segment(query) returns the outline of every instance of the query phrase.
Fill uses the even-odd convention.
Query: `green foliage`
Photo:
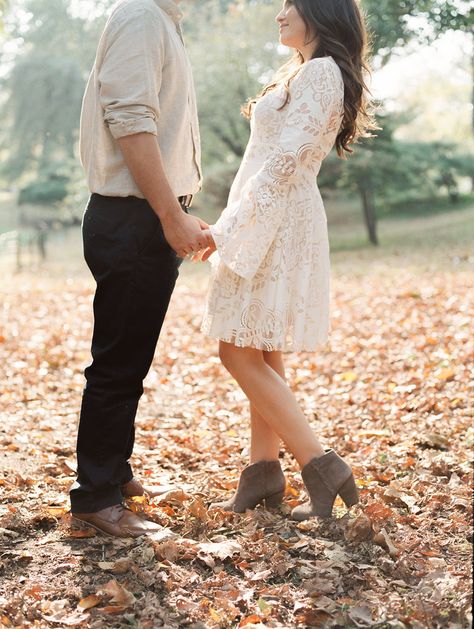
[[[32,203],[40,199],[48,204],[60,200],[65,189],[71,190],[71,184],[64,181],[64,172],[57,164],[77,162],[76,147],[81,99],[105,17],[114,0],[98,0],[88,5],[93,13],[88,14],[86,3],[75,3],[73,14],[71,0],[17,0],[18,11],[9,11],[6,29],[10,38],[19,42],[8,74],[1,80],[0,127],[1,172],[8,182],[16,181],[23,186],[22,197]],[[241,105],[257,94],[284,60],[287,52],[279,46],[275,16],[281,5],[280,0],[203,0],[186,5],[187,18],[184,26],[189,55],[194,68],[202,135],[205,188],[198,201],[201,206],[219,210],[225,205],[229,188],[248,142],[249,124],[240,113]],[[456,193],[458,179],[473,174],[472,156],[458,156],[456,147],[398,140],[395,131],[405,120],[383,116],[382,129],[377,139],[362,142],[351,159],[344,163],[332,156],[323,166],[320,182],[327,187],[337,187],[361,195],[381,213],[417,198]],[[415,38],[427,41],[448,30],[472,30],[472,16],[468,0],[362,0],[372,31],[375,53],[380,62],[386,61],[393,50]],[[68,178],[74,181],[74,191],[61,204],[82,204],[83,179],[77,168]],[[9,1],[0,0],[0,23],[2,13]]]
[[[414,38],[427,42],[439,35],[450,30],[472,31],[474,16],[470,0],[457,0],[453,1],[437,0],[362,0],[372,37],[372,47],[374,55],[379,57],[382,62],[386,62],[395,48],[403,46]]]
[[[27,168],[33,171],[47,167],[51,160],[63,157],[73,157],[77,126],[84,83],[81,70],[76,60],[71,57],[51,57],[47,52],[32,50],[17,61],[6,83],[9,95],[2,112],[8,124],[4,143],[8,142],[9,156],[2,168],[3,173],[13,179],[17,179]]]
[[[188,33],[188,47],[195,74],[201,128],[203,136],[203,156],[205,165],[217,162],[231,163],[241,159],[248,139],[249,124],[240,114],[241,105],[256,94],[282,60],[276,45],[278,35],[274,19],[275,5],[256,4],[247,6],[244,2],[232,6],[232,10],[225,12],[219,10],[222,3],[218,0],[207,0],[205,6],[199,5],[191,9],[186,25]],[[205,39],[201,33],[206,33]]]
[[[69,179],[67,176],[59,174],[53,172],[41,174],[37,179],[21,189],[19,194],[18,205],[26,204],[37,205],[51,205],[62,201],[68,196],[68,187]]]
[[[8,8],[9,4],[8,0],[0,0],[0,37],[3,33],[4,27],[4,17]]]
[[[103,18],[93,21],[86,16],[80,17],[71,14],[69,0],[17,0],[16,6],[19,11],[10,11],[8,18],[8,32],[10,39],[21,42],[12,64],[11,70],[2,81],[4,98],[0,101],[0,114],[2,121],[0,129],[0,147],[4,156],[0,170],[6,182],[34,180],[32,191],[34,195],[39,184],[39,197],[50,187],[57,186],[58,179],[54,185],[42,173],[49,172],[56,163],[75,158],[75,153],[81,101],[86,79],[95,54],[97,42],[103,23]],[[97,0],[96,5],[110,6],[110,0]],[[61,192],[51,192],[55,199]]]
[[[86,78],[94,58],[97,44],[105,19],[105,15],[97,19],[89,20],[87,15],[78,15],[71,13],[71,0],[23,0],[24,13],[11,12],[10,21],[12,25],[11,30],[11,37],[23,39],[23,44],[16,59],[21,59],[23,55],[31,51],[49,53],[52,57],[59,58],[67,57],[75,60]],[[93,4],[95,9],[99,8],[104,11],[113,4],[111,0],[94,0]]]
[[[206,173],[205,188],[200,203],[212,205],[220,209],[225,205],[230,184],[244,153],[249,138],[249,123],[240,113],[241,106],[250,98],[255,96],[284,59],[278,49],[278,33],[274,19],[279,3],[226,3],[231,6],[228,11],[223,11],[220,0],[207,0],[204,6],[200,4],[191,9],[185,26],[187,35],[189,55],[193,65],[198,99],[200,124],[203,141],[203,163]]]
[[[321,187],[331,189],[337,188],[361,195],[368,190],[373,197],[378,216],[382,215],[406,204],[413,204],[416,200],[431,199],[458,190],[458,184],[461,178],[474,175],[473,168],[474,157],[460,154],[457,147],[445,143],[419,142],[410,142],[397,140],[394,133],[400,122],[399,117],[382,114],[377,117],[382,129],[375,140],[367,139],[362,141],[356,146],[354,154],[346,161],[339,160],[333,153],[323,165],[319,179]]]

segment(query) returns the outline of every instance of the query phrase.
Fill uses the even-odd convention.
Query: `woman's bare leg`
[[[313,458],[325,455],[325,451],[311,429],[292,392],[284,380],[265,362],[262,351],[252,348],[242,348],[220,341],[219,352],[222,363],[236,380],[252,404],[265,421],[283,441],[296,458],[302,468]]]
[[[281,443],[280,437],[274,431],[260,414],[257,410],[254,404],[250,403],[251,431],[250,464],[256,463],[260,461],[265,461],[278,460]],[[284,380],[286,380],[282,354],[281,352],[263,352],[264,361]]]

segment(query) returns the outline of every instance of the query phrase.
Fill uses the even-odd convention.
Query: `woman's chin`
[[[280,35],[279,40],[281,45],[285,46],[289,48],[296,48],[296,47],[292,41],[284,36]]]

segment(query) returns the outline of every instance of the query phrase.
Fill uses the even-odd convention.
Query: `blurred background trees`
[[[0,67],[0,186],[13,191],[19,205],[9,209],[25,220],[50,225],[56,221],[79,220],[87,194],[77,156],[78,123],[82,95],[111,0],[0,0],[0,14],[2,23]],[[320,182],[329,199],[336,198],[343,213],[346,199],[357,199],[370,241],[377,244],[377,217],[462,204],[469,191],[467,181],[473,177],[472,138],[458,122],[467,118],[457,110],[469,87],[445,75],[436,81],[420,67],[418,85],[408,85],[396,105],[380,102],[378,115],[382,129],[376,139],[362,141],[351,159],[341,162],[333,154],[323,167]],[[274,18],[281,4],[272,0],[203,0],[186,6],[187,47],[194,66],[202,132],[206,185],[197,202],[207,219],[212,221],[225,204],[229,188],[247,142],[250,125],[240,114],[240,106],[260,89],[289,53],[279,45]],[[463,0],[361,0],[371,28],[374,69],[381,71],[387,64],[422,45],[428,45],[445,33],[462,31],[472,35],[473,22],[470,2]],[[433,95],[427,107],[427,93]],[[443,101],[443,111],[435,109]]]

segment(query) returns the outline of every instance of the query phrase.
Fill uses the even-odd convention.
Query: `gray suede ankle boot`
[[[358,492],[350,466],[332,450],[328,450],[324,456],[314,458],[302,469],[302,477],[309,495],[310,501],[293,509],[291,515],[292,519],[301,521],[313,516],[327,518],[331,517],[334,501],[339,494],[348,508],[358,503]]]
[[[242,472],[236,492],[232,498],[224,502],[213,504],[212,507],[218,507],[228,511],[232,511],[242,513],[249,509],[254,509],[258,504],[264,503],[267,508],[277,507],[281,502],[284,495],[286,483],[279,461],[261,461],[246,467]]]

